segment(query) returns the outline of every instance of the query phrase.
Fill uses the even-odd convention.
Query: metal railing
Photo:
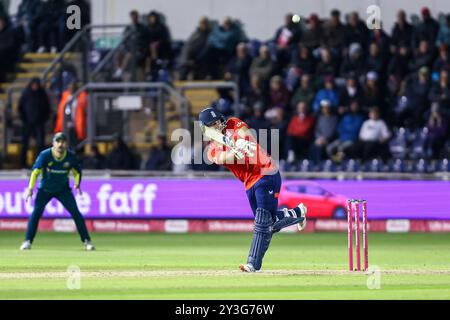
[[[419,180],[438,181],[448,181],[450,178],[450,172],[439,172],[422,174],[410,173],[373,173],[357,172],[353,173],[341,172],[281,172],[283,179],[297,179],[320,180],[324,179],[329,180],[408,180],[415,181]],[[209,171],[187,171],[183,172],[163,171],[129,170],[83,170],[83,177],[100,177],[105,179],[114,177],[135,178],[150,177],[170,179],[188,178],[205,179],[234,179],[234,176],[228,171],[213,172]],[[25,179],[29,177],[29,170],[0,170],[0,179]]]
[[[96,113],[95,92],[104,92],[114,93],[116,97],[129,94],[137,90],[156,90],[157,104],[157,115],[160,133],[165,134],[167,133],[167,128],[165,104],[166,95],[169,97],[174,97],[179,101],[178,108],[178,112],[180,116],[182,127],[189,130],[190,124],[189,104],[186,98],[181,95],[173,88],[165,83],[158,82],[154,83],[96,83],[92,82],[85,85],[78,89],[67,102],[65,106],[65,114],[67,115],[71,113],[70,106],[79,96],[83,92],[87,92],[89,105],[87,117],[87,139],[81,143],[83,144],[87,143],[90,144],[94,143],[96,135]],[[66,118],[64,118],[64,130],[67,133],[68,128]]]
[[[239,106],[240,96],[239,87],[236,82],[226,81],[195,81],[191,82],[183,82],[177,86],[178,91],[184,96],[185,95],[185,91],[189,90],[212,89],[218,89],[222,88],[227,89],[233,89],[233,96],[234,102],[233,106],[234,114],[237,116],[241,110],[239,110]]]
[[[44,71],[41,78],[44,84],[47,84],[50,73],[55,71],[58,66],[65,61],[65,55],[74,51],[81,42],[82,56],[82,72],[81,79],[83,83],[87,83],[90,77],[89,74],[88,64],[89,46],[93,34],[90,34],[96,29],[103,30],[103,35],[107,34],[106,33],[105,29],[123,29],[128,25],[122,24],[111,24],[107,25],[87,25],[70,40],[59,54],[58,56]],[[120,45],[124,40],[125,38],[129,36],[129,32],[121,37]]]

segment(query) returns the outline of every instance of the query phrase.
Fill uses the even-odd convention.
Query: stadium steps
[[[203,109],[214,101],[218,99],[219,95],[216,89],[184,89],[184,95],[189,101],[191,105],[191,116],[196,117],[202,109]],[[175,88],[180,89],[182,85],[188,83],[181,81],[175,81]],[[189,83],[195,83],[195,81],[189,81]]]
[[[16,132],[16,137],[21,125],[18,115],[18,102],[23,91],[27,86],[30,80],[35,77],[40,78],[44,70],[51,64],[54,59],[58,57],[58,54],[46,53],[25,53],[15,67],[15,73],[7,74],[7,82],[0,83],[0,99],[6,103],[8,98],[7,93],[10,87],[15,89],[12,91],[11,114],[13,120],[13,131]],[[6,151],[7,160],[4,164],[5,168],[11,167],[11,169],[18,167],[21,149],[21,143],[18,141],[10,141],[7,146]],[[34,141],[32,138],[30,148],[27,155],[28,163],[32,163],[36,153],[34,146]],[[68,57],[74,54],[68,53],[67,56]],[[0,124],[1,128],[4,124]]]
[[[58,57],[58,55],[56,52],[55,54],[51,53],[27,53],[23,55],[23,60],[29,62],[44,62],[53,61],[54,59]]]
[[[40,73],[44,71],[48,66],[49,65],[48,62],[22,62],[18,64],[18,69],[22,70],[21,71],[40,72]]]

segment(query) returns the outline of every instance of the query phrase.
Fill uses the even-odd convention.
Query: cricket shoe
[[[246,264],[241,264],[239,267],[242,272],[246,272],[251,273],[259,272],[261,270],[256,270],[253,266],[252,264],[248,263]]]
[[[25,240],[27,241],[24,241],[20,247],[20,250],[30,250],[31,248],[31,242],[29,240]]]
[[[289,209],[285,208],[283,210],[285,218],[286,217],[291,217],[296,219],[299,218],[303,218],[297,225],[298,230],[301,231],[306,227],[306,216],[307,210],[306,206],[302,203],[300,203],[297,207],[293,209]]]
[[[303,219],[302,221],[297,224],[297,227],[299,231],[303,231],[306,226],[306,219],[307,207],[302,203],[301,202],[298,206],[298,207],[300,211],[300,217],[304,218]]]
[[[86,251],[92,251],[96,250],[94,245],[90,242],[92,241],[85,240],[84,244]]]

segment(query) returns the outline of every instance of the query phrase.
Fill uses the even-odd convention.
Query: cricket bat
[[[207,126],[203,126],[203,134],[210,139],[222,145],[224,145],[230,149],[236,156],[236,158],[241,159],[245,158],[244,157],[244,153],[236,148],[232,139],[229,138],[220,132],[214,129]]]

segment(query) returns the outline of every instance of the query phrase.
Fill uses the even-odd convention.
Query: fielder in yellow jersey
[[[35,184],[39,176],[41,176],[40,183],[36,197],[34,209],[29,220],[25,240],[19,249],[24,250],[31,249],[31,245],[35,237],[40,219],[48,202],[53,198],[57,198],[71,215],[75,222],[79,234],[86,250],[96,250],[91,241],[84,219],[79,210],[69,185],[69,176],[71,172],[74,175],[76,191],[81,195],[80,182],[81,184],[81,168],[75,154],[67,149],[67,138],[64,133],[56,133],[53,139],[53,144],[52,148],[46,149],[40,153],[33,166],[28,190],[27,201],[32,197]]]

